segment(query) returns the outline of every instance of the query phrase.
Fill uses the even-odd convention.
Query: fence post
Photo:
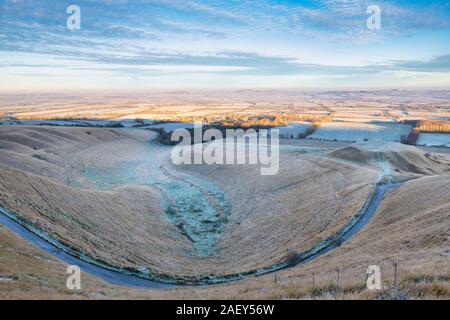
[[[396,262],[393,262],[394,268],[394,288],[397,288],[397,278],[398,266],[398,262],[394,261]]]
[[[295,286],[294,281],[292,276],[288,277],[291,283],[291,285],[294,289]]]
[[[337,278],[336,283],[337,290],[339,290],[339,286],[340,274],[340,270],[338,269],[336,270],[337,274]]]
[[[313,289],[315,289],[315,274],[313,271]]]

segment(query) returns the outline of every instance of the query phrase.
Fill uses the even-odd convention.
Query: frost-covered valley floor
[[[118,129],[41,126],[0,126],[0,199],[1,205],[18,214],[21,221],[95,261],[145,277],[183,281],[245,273],[286,262],[290,253],[306,251],[333,235],[350,223],[360,211],[380,177],[389,172],[390,178],[404,184],[387,194],[373,220],[349,242],[311,263],[278,272],[279,282],[275,289],[273,274],[210,287],[142,291],[114,286],[88,275],[84,277],[86,285],[81,292],[69,292],[65,287],[65,268],[63,263],[31,246],[0,225],[0,291],[3,298],[37,297],[71,298],[269,298],[334,297],[373,297],[373,293],[364,290],[365,268],[371,264],[380,264],[385,271],[385,280],[389,282],[392,274],[391,261],[399,261],[403,288],[413,297],[449,297],[448,222],[450,211],[450,156],[439,152],[424,152],[417,148],[390,142],[366,142],[352,143],[305,140],[282,140],[279,174],[272,176],[260,176],[258,166],[174,166],[169,160],[171,148],[153,143],[156,133],[145,129],[122,128]],[[336,296],[331,286],[336,269],[345,270],[341,284],[345,289]],[[311,291],[310,284],[313,272],[321,292]]]

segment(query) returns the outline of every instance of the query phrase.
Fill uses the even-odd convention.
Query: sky
[[[209,0],[205,1],[173,0],[0,0],[0,92],[95,90],[263,89],[357,89],[450,88],[450,2],[446,0],[427,1],[409,0],[304,0]],[[67,28],[67,20],[73,18],[73,11],[66,12],[71,4],[80,8],[80,29]],[[376,5],[380,10],[380,29],[368,27],[367,19],[372,19],[373,11],[366,12],[370,5]]]

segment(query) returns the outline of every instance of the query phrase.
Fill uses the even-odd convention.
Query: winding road
[[[318,244],[309,250],[299,255],[295,262],[289,264],[284,262],[268,267],[243,273],[223,276],[203,278],[194,283],[177,283],[169,279],[166,281],[145,279],[140,277],[136,274],[105,265],[100,265],[88,257],[78,255],[69,248],[53,240],[49,235],[41,234],[36,230],[31,229],[21,224],[16,214],[1,206],[0,207],[0,224],[35,246],[64,262],[70,265],[76,265],[80,267],[82,271],[107,282],[116,285],[138,288],[167,289],[184,286],[189,286],[215,284],[239,280],[252,276],[258,276],[277,271],[298,265],[310,262],[331,251],[336,249],[341,245],[351,239],[366,225],[367,225],[376,212],[386,193],[399,186],[399,184],[387,183],[377,185],[369,196],[360,212],[348,225],[343,228],[334,236]]]

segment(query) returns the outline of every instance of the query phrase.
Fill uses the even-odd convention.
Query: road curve
[[[258,276],[282,270],[291,267],[310,262],[327,253],[335,249],[355,236],[370,220],[376,212],[385,194],[391,190],[398,187],[400,185],[388,183],[376,185],[374,192],[372,191],[358,215],[346,226],[339,231],[336,235],[320,243],[306,252],[299,254],[295,263],[289,263],[284,262],[268,267],[243,273],[237,274],[203,278],[193,283],[177,283],[169,279],[159,280],[144,279],[137,274],[123,270],[118,269],[111,266],[103,265],[85,256],[80,256],[72,250],[62,244],[55,241],[48,235],[40,233],[39,231],[28,227],[22,224],[15,213],[0,205],[0,224],[35,246],[64,262],[70,265],[76,265],[80,267],[82,271],[112,284],[135,288],[167,289],[185,286],[192,286],[224,283],[243,279],[252,276]]]

